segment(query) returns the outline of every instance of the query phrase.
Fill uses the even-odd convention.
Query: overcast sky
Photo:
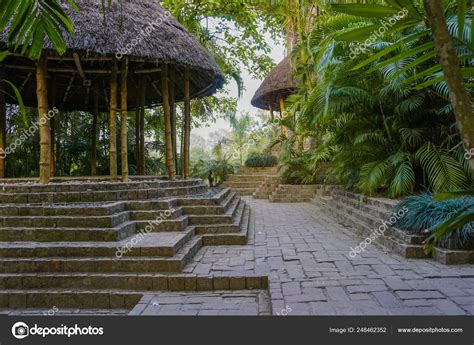
[[[258,109],[252,106],[250,102],[255,92],[261,84],[262,80],[256,80],[251,77],[247,71],[243,69],[243,82],[245,86],[245,90],[242,97],[238,101],[238,112],[241,113],[247,111],[254,116],[258,113]],[[205,139],[209,139],[209,134],[221,129],[230,129],[228,124],[224,119],[219,119],[216,123],[210,124],[206,127],[194,129],[191,132],[198,135]],[[274,45],[270,55],[277,65],[284,57],[284,45]],[[232,81],[229,86],[230,96],[237,97],[238,93],[236,83]]]

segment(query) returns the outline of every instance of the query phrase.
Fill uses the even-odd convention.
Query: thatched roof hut
[[[170,71],[175,73],[176,92],[175,97],[177,102],[183,99],[182,86],[185,66],[190,67],[191,80],[190,93],[192,98],[210,95],[223,86],[224,78],[217,64],[201,44],[173,17],[154,0],[129,0],[113,1],[110,8],[103,11],[101,0],[76,0],[80,13],[75,12],[70,6],[63,4],[75,28],[73,37],[65,35],[68,51],[60,58],[49,44],[46,50],[48,57],[48,75],[50,80],[55,79],[60,102],[56,106],[61,110],[89,110],[91,93],[89,80],[99,80],[101,92],[99,99],[99,110],[104,111],[108,110],[108,101],[103,91],[108,85],[112,56],[120,57],[127,55],[129,62],[129,82],[128,103],[130,109],[134,109],[138,98],[136,92],[140,77],[145,77],[150,85],[146,89],[145,102],[147,106],[161,105],[162,99],[155,86],[160,84],[160,63],[170,64]],[[22,88],[22,95],[26,105],[36,106],[35,65],[33,61],[17,56],[12,56],[3,61],[6,71],[6,78]],[[5,46],[5,33],[0,33],[0,48]]]
[[[167,11],[154,0],[129,0],[113,1],[111,6],[103,11],[103,0],[75,0],[81,13],[75,11],[64,1],[60,2],[74,25],[74,36],[64,35],[67,51],[63,56],[58,56],[49,41],[40,60],[35,62],[16,54],[7,57],[0,65],[0,74],[19,87],[25,105],[38,107],[40,122],[40,181],[46,184],[54,173],[54,116],[50,120],[47,115],[51,109],[90,111],[94,116],[92,132],[91,175],[95,174],[95,159],[97,124],[97,113],[108,110],[110,135],[109,151],[110,173],[112,181],[117,179],[116,115],[120,111],[120,134],[122,143],[127,143],[128,110],[136,110],[136,154],[139,174],[144,174],[144,108],[162,104],[165,124],[166,162],[170,179],[175,180],[177,150],[175,102],[184,101],[184,132],[183,175],[187,178],[189,171],[190,99],[210,95],[223,86],[224,77],[217,64],[201,44]],[[122,165],[121,172],[123,181],[128,181],[127,146],[122,144],[120,151]],[[5,103],[15,103],[16,99],[9,97],[0,101],[0,134],[5,132]],[[0,34],[0,49],[6,49],[6,32]],[[5,170],[5,157],[0,157],[0,178]],[[0,142],[0,151],[5,149],[5,138],[3,133],[3,138]]]
[[[280,111],[280,101],[286,99],[289,95],[293,94],[298,86],[298,81],[293,78],[292,73],[293,69],[291,65],[291,60],[287,57],[279,63],[269,74],[264,80],[253,96],[251,103],[255,107],[266,110],[273,110]]]

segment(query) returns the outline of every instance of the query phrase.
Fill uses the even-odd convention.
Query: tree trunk
[[[139,147],[140,155],[140,159],[139,157],[140,165],[139,170],[141,175],[145,175],[145,143],[144,128],[145,114],[146,92],[146,79],[142,77],[141,81],[140,100],[140,106],[141,110],[140,115],[140,126],[139,130],[140,142],[140,149]]]
[[[183,178],[189,178],[190,154],[190,140],[191,122],[190,109],[191,111],[190,104],[190,68],[186,67],[185,71],[184,86],[184,136],[183,145],[184,151],[182,155],[183,163]]]
[[[166,158],[166,165],[168,170],[169,178],[172,182],[176,179],[176,175],[174,158],[173,151],[172,134],[172,130],[170,114],[169,89],[168,70],[168,64],[162,64],[162,73],[161,77],[162,81],[162,86],[163,108],[165,128],[165,138],[166,150],[165,154]]]
[[[176,115],[175,92],[175,77],[174,70],[170,68],[169,73],[169,82],[170,116],[172,134],[173,154],[175,162],[175,170],[178,174],[179,171],[178,166],[177,143],[177,134]]]
[[[450,99],[457,123],[458,128],[466,150],[474,149],[474,116],[472,112],[471,103],[469,96],[466,90],[461,72],[460,65],[454,46],[453,41],[448,30],[445,18],[442,4],[440,0],[424,0],[424,6],[428,16],[429,23],[437,49],[439,58],[448,87]],[[471,156],[469,163],[474,177],[474,156]]]
[[[48,110],[49,112],[47,89],[47,60],[45,57],[41,57],[37,62],[36,75],[36,82],[37,86],[36,90],[38,107],[38,111],[40,130],[40,162],[39,177],[40,183],[45,184],[49,183],[51,170],[50,169],[51,141],[50,122],[48,119]]]
[[[116,136],[116,124],[117,102],[117,62],[115,58],[113,58],[112,65],[112,69],[110,85],[110,106],[109,127],[110,131],[109,136],[109,159],[110,179],[113,181],[117,181],[117,159]]]
[[[0,178],[5,178],[5,167],[6,155],[5,151],[6,147],[6,110],[5,95],[4,93],[5,89],[4,85],[6,84],[2,81],[0,81]],[[0,66],[0,80],[3,80],[5,77],[5,72],[4,68]]]
[[[99,111],[99,87],[97,79],[94,83],[93,96],[93,111],[92,109],[93,120],[91,134],[91,176],[97,176],[97,130]]]
[[[127,125],[128,108],[127,101],[127,89],[128,67],[128,59],[124,57],[122,61],[121,76],[121,158],[122,182],[129,182],[128,161],[128,154]]]

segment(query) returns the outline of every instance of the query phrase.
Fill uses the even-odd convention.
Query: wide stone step
[[[198,235],[186,243],[181,250],[172,257],[165,257],[143,256],[138,257],[128,256],[124,256],[118,259],[115,255],[112,257],[51,257],[29,258],[0,258],[0,272],[5,273],[64,272],[181,272],[184,266],[202,245],[202,240]]]
[[[194,227],[189,227],[185,232],[175,233],[139,233],[119,242],[53,242],[0,242],[0,257],[12,258],[29,257],[89,257],[124,256],[163,256],[170,257],[176,254],[184,245],[188,241],[194,236]]]
[[[118,241],[126,238],[132,235],[136,232],[136,222],[126,222],[114,228],[31,228],[0,228],[0,241],[12,242],[19,241],[52,242],[62,242],[66,241],[77,242],[100,241]]]
[[[197,205],[181,206],[182,211],[183,209],[183,214],[188,215],[220,215],[225,214],[229,206],[237,195],[233,192],[229,192],[221,204],[217,205]]]
[[[21,193],[0,193],[0,202],[7,203],[29,203],[33,204],[42,203],[84,203],[129,200],[151,199],[198,194],[203,194],[207,192],[208,187],[204,185],[198,185],[200,186],[163,188],[153,188],[138,190],[114,190],[100,191],[62,192]]]
[[[190,226],[191,225],[200,225],[221,224],[232,224],[233,222],[232,218],[226,215],[189,215],[188,217]]]
[[[235,188],[256,188],[260,186],[263,182],[257,181],[242,182],[238,181],[229,181],[222,183],[223,188],[224,187]]]
[[[255,188],[234,188],[232,189],[237,195],[242,196],[250,196],[255,192]]]
[[[107,290],[73,291],[65,289],[61,290],[46,288],[47,289],[25,290],[0,290],[0,307],[13,309],[24,308],[50,308],[54,306],[60,309],[69,308],[78,308],[82,309],[87,308],[112,309],[132,309],[140,300],[144,293],[139,291]]]
[[[37,182],[37,180],[27,179],[17,179],[13,180],[5,179],[0,179],[0,187],[3,193],[31,193],[54,192],[71,192],[117,190],[132,190],[156,188],[185,187],[189,187],[202,185],[202,180],[198,179],[192,179],[169,181],[162,177],[157,177],[149,176],[144,179],[138,179],[134,177],[128,182],[112,182],[107,179],[93,178],[95,179],[73,178],[61,178],[53,177],[50,183],[45,185]]]
[[[14,216],[0,217],[0,228],[10,227],[33,228],[31,227],[71,228],[82,228],[86,227],[91,228],[112,228],[118,226],[126,221],[130,220],[129,212],[125,211],[117,214],[104,216],[55,216]]]
[[[172,219],[173,218],[168,219],[158,218],[154,220],[139,220],[135,221],[135,226],[137,231],[143,230],[147,232],[176,232],[183,231],[189,224],[189,219],[187,215]]]
[[[177,219],[183,217],[183,210],[179,207],[176,208],[159,210],[143,210],[129,211],[130,219],[133,220],[144,220]]]
[[[144,200],[128,201],[126,204],[126,209],[130,211],[144,211],[149,210],[153,211],[160,210],[165,211],[163,210],[177,209],[177,200],[161,200]]]
[[[217,206],[221,205],[224,200],[228,197],[231,192],[230,188],[224,188],[215,194],[211,196],[202,195],[200,196],[192,196],[184,198],[177,198],[177,206]]]
[[[212,226],[207,229],[206,233],[202,235],[204,245],[245,245],[247,242],[250,223],[250,219],[251,211],[250,207],[244,203],[241,203],[235,217],[238,223],[233,225],[234,227],[233,229],[238,231],[231,232],[231,231],[223,232],[225,231],[212,231],[217,229],[222,230],[217,227],[213,229]]]
[[[77,204],[56,204],[32,205],[28,204],[24,205],[20,204],[0,204],[0,216],[87,216],[107,216],[125,211],[126,203],[124,202],[116,202],[112,203]]]
[[[32,290],[45,288],[54,289],[69,289],[79,292],[85,290],[105,289],[124,290],[155,291],[209,291],[216,290],[253,289],[263,289],[267,288],[267,277],[255,275],[251,273],[244,275],[246,276],[238,275],[234,276],[228,275],[221,276],[217,275],[206,275],[163,273],[30,273],[16,274],[12,273],[8,274],[4,273],[0,275],[0,283],[4,290],[14,289],[25,290]]]

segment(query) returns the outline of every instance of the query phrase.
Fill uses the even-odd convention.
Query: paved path
[[[184,271],[202,274],[236,274],[248,272],[268,275],[270,297],[273,314],[310,315],[444,315],[474,314],[474,265],[445,266],[430,260],[409,260],[384,251],[373,244],[362,254],[353,259],[349,257],[350,247],[356,246],[361,240],[321,212],[311,203],[284,204],[248,199],[252,208],[254,225],[250,235],[249,244],[245,246],[232,246],[204,247],[186,267]]]

